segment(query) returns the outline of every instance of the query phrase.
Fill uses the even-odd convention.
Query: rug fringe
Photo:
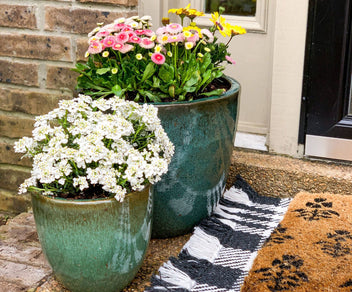
[[[159,268],[159,275],[155,275],[155,278],[161,280],[162,282],[166,282],[168,283],[168,287],[163,287],[170,289],[174,288],[175,289],[185,289],[190,290],[196,285],[196,281],[192,280],[188,275],[179,269],[174,266],[171,262],[172,261],[168,261]],[[160,285],[158,289],[161,289]]]
[[[217,238],[208,234],[198,227],[194,228],[194,234],[190,237],[189,241],[185,244],[182,250],[186,251],[192,256],[200,259],[204,259],[210,262],[214,262],[215,258],[217,257],[220,250],[222,246]]]

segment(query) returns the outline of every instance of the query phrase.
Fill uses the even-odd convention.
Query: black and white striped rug
[[[177,258],[172,258],[159,269],[159,274],[152,277],[151,284],[145,291],[228,291],[240,291],[240,287],[256,256],[257,252],[283,217],[291,199],[283,199],[260,196],[238,175],[235,185],[224,194],[213,214],[201,222],[195,229],[190,239],[185,245]]]

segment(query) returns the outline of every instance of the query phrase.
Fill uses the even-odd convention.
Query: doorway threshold
[[[346,139],[337,138],[320,136],[310,135],[306,135],[305,155],[309,157],[316,157],[348,161],[352,161],[352,140]]]
[[[266,145],[266,136],[262,135],[248,133],[242,132],[236,132],[235,143],[235,147],[263,151],[268,151],[268,149]]]

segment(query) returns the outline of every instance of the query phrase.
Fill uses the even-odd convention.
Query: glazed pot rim
[[[124,201],[122,202],[117,201],[114,197],[110,198],[85,199],[70,199],[53,196],[46,196],[39,193],[32,192],[30,193],[32,197],[39,197],[40,199],[61,204],[68,204],[85,205],[94,204],[115,203],[122,204],[126,201],[125,200],[137,194],[137,193],[141,193],[147,190],[151,187],[151,184],[147,184],[141,191],[134,191],[129,193],[125,195]]]
[[[209,97],[205,97],[203,98],[190,101],[183,101],[163,102],[159,102],[147,103],[150,104],[154,105],[157,107],[162,107],[191,106],[197,104],[207,103],[211,102],[215,100],[217,101],[228,98],[229,97],[235,94],[240,92],[241,87],[239,83],[233,78],[226,75],[225,75],[220,78],[223,78],[229,82],[230,83],[230,87],[227,91],[220,95],[214,95]]]

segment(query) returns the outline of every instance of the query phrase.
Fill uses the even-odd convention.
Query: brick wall
[[[15,212],[21,212],[29,206],[29,198],[16,195],[18,187],[29,174],[31,163],[28,159],[21,160],[19,155],[13,152],[13,143],[23,136],[31,136],[34,116],[46,113],[56,107],[58,100],[75,96],[76,73],[70,70],[78,60],[84,60],[84,54],[87,48],[87,33],[96,27],[96,23],[101,22],[108,23],[119,17],[128,17],[137,14],[138,0],[2,0],[0,4],[0,209]]]

